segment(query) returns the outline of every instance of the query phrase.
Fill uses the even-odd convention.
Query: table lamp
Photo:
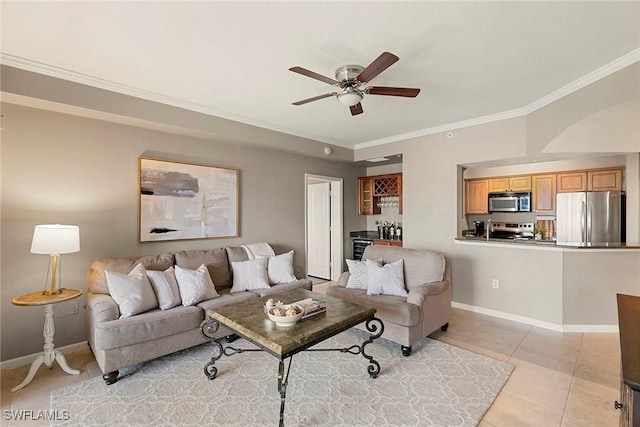
[[[50,254],[50,260],[45,286],[44,295],[55,295],[62,292],[61,277],[60,254],[79,252],[80,248],[79,237],[79,227],[74,225],[47,224],[35,226],[31,248],[31,253],[40,254]]]

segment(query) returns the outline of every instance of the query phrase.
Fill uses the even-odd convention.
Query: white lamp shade
[[[31,253],[40,254],[60,254],[77,252],[80,250],[79,233],[79,227],[74,225],[47,224],[45,225],[37,225],[35,228],[31,248]]]

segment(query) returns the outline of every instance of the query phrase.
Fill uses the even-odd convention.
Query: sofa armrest
[[[86,300],[88,310],[88,314],[90,318],[91,324],[96,324],[108,321],[119,319],[119,309],[117,304],[113,298],[109,295],[103,294],[97,294],[88,292]]]
[[[418,306],[423,308],[425,299],[430,295],[438,295],[440,294],[450,287],[450,280],[444,280],[439,282],[425,283],[421,285],[412,287],[408,293],[407,302]]]
[[[337,285],[342,287],[346,287],[350,274],[347,270],[346,272],[341,273],[341,274],[338,279],[337,284]]]

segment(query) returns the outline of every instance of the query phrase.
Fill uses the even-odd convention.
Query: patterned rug
[[[379,338],[366,349],[381,365],[380,376],[372,380],[366,371],[368,364],[363,356],[337,352],[303,352],[293,356],[286,397],[285,426],[477,426],[513,371],[512,365],[426,338],[415,345],[411,357],[403,357],[398,345]],[[280,398],[277,388],[278,360],[266,352],[249,352],[223,357],[217,361],[218,377],[210,381],[203,374],[204,364],[210,360],[214,348],[205,344],[134,367],[115,384],[108,387],[100,377],[51,392],[51,409],[60,413],[68,410],[69,419],[51,422],[56,426],[252,426],[277,425],[279,420]],[[361,343],[366,336],[362,331],[352,329],[336,336],[316,347],[339,348]],[[229,345],[239,348],[255,348],[245,340],[238,340]]]

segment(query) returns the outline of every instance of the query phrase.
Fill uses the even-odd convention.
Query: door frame
[[[343,205],[344,183],[342,178],[305,173],[304,181],[305,189],[305,206],[304,210],[305,216],[304,220],[305,238],[305,274],[308,274],[308,217],[309,213],[308,200],[308,186],[311,185],[310,181],[318,181],[329,182],[331,190],[330,195],[330,199],[331,213],[330,211],[331,225],[330,230],[331,236],[330,248],[331,252],[330,257],[330,280],[336,281],[342,272],[344,255],[344,239],[343,235],[344,225]]]

